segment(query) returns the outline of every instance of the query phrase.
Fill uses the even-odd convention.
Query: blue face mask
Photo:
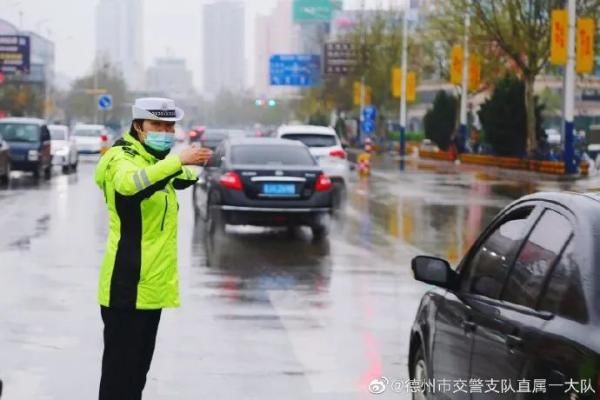
[[[174,145],[175,139],[173,133],[157,132],[151,132],[153,131],[147,133],[146,138],[144,144],[150,148],[157,151],[162,152],[169,151]]]

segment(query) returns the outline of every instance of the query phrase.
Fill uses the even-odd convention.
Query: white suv
[[[334,197],[334,206],[340,206],[344,198],[350,175],[350,165],[347,159],[347,155],[342,146],[341,142],[334,129],[328,127],[308,125],[286,125],[279,128],[277,132],[277,137],[279,138],[300,141],[306,145],[311,153],[316,159],[326,175],[328,175],[334,184],[335,188]]]

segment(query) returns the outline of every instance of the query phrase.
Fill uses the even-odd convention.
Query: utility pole
[[[577,173],[578,167],[575,163],[574,154],[574,124],[575,102],[575,65],[576,21],[576,0],[568,0],[568,23],[567,46],[567,61],[564,79],[565,97],[563,114],[565,139],[564,142],[564,154],[565,170],[566,174],[573,174]]]
[[[467,125],[468,86],[469,72],[469,37],[471,21],[470,16],[471,0],[469,0],[467,4],[467,9],[465,14],[464,27],[464,37],[463,60],[461,100],[460,117],[459,146],[458,151],[464,151],[465,150],[468,138]]]
[[[403,21],[402,49],[401,64],[401,90],[400,113],[400,169],[404,171],[404,162],[406,135],[407,109],[406,95],[407,91],[407,77],[408,73],[407,69],[408,59],[408,16],[409,8],[407,7],[404,12]]]
[[[366,95],[365,80],[365,75],[363,74],[361,78],[360,99],[360,113],[359,117],[360,123],[359,130],[360,134],[359,141],[361,145],[364,140],[363,135],[364,133],[362,129],[364,120],[364,109],[366,100],[365,99]]]
[[[94,93],[92,96],[94,108],[94,124],[98,124],[98,107],[96,103],[96,99],[98,86],[98,57],[96,56],[94,63],[94,72],[93,87]]]

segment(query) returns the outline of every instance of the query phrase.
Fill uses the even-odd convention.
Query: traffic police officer
[[[104,348],[99,396],[100,400],[140,400],[153,355],[157,330],[162,308],[179,307],[177,259],[177,228],[178,204],[175,190],[182,190],[194,184],[198,180],[197,172],[186,165],[203,165],[210,157],[211,151],[190,145],[177,155],[169,153],[175,141],[174,132],[175,123],[183,118],[184,112],[169,98],[142,98],[136,100],[132,108],[133,118],[130,131],[102,156],[96,170],[95,181],[104,194],[109,216],[109,230],[106,250],[100,272],[99,289],[99,300],[104,327]]]

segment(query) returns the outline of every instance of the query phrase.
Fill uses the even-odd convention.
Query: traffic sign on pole
[[[376,124],[376,120],[377,112],[375,106],[365,106],[362,111],[362,116],[361,129],[362,133],[370,135],[375,132]]]
[[[108,94],[105,94],[98,97],[97,106],[98,104],[98,109],[102,111],[106,111],[111,110],[113,105],[113,101],[112,96]]]

